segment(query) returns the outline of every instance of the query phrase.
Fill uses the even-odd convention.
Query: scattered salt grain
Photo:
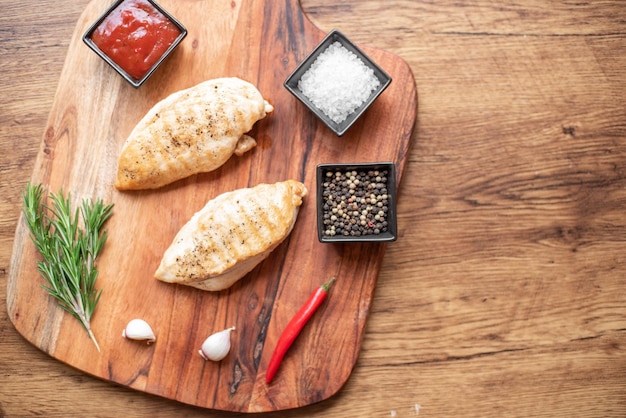
[[[326,50],[319,55],[311,66],[302,76],[298,83],[299,90],[319,109],[327,116],[336,123],[341,123],[370,97],[371,93],[380,86],[380,82],[374,73],[373,69],[369,67],[355,54],[342,46],[340,42],[336,41],[329,46]]]

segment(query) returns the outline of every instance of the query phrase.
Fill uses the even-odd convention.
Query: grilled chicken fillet
[[[143,189],[154,189],[195,174],[212,171],[223,165],[234,154],[241,155],[256,146],[256,141],[245,133],[250,131],[255,123],[273,111],[273,107],[265,100],[255,86],[238,78],[221,78],[203,82],[193,87],[176,92],[156,104],[138,123],[128,137],[119,156],[116,186],[120,190]]]
[[[260,184],[254,187],[241,189],[222,194],[211,200],[182,227],[165,253],[155,274],[156,278],[164,282],[177,283],[211,291],[218,291],[228,288],[249,272],[269,255],[290,233],[295,223],[302,198],[308,193],[305,185],[293,179],[273,184]]]

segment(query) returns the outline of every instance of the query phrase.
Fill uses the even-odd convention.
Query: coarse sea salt
[[[369,67],[356,55],[344,47],[340,42],[336,41],[317,57],[311,66],[302,76],[298,83],[298,89],[320,110],[333,121],[338,124],[342,122],[365,102],[376,89],[380,86],[380,82],[374,73],[373,69]]]

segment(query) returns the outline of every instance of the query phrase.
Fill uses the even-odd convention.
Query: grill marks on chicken
[[[248,273],[271,253],[290,233],[294,226],[302,199],[307,193],[306,187],[293,179],[273,184],[260,184],[252,188],[241,189],[225,193],[211,200],[182,227],[165,253],[155,274],[156,278],[162,281],[187,285],[205,290],[216,291],[226,289]]]
[[[240,156],[256,146],[256,141],[245,133],[250,131],[255,123],[273,111],[273,107],[265,100],[255,86],[238,78],[222,78],[203,82],[193,87],[172,94],[152,107],[134,128],[123,146],[118,162],[116,188],[122,190],[151,189],[161,187],[194,174],[213,171],[221,166],[234,154]]]

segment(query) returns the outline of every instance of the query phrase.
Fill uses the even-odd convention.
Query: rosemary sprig
[[[58,194],[50,193],[51,206],[44,202],[44,191],[41,184],[34,186],[28,183],[23,195],[24,206],[23,213],[31,234],[31,239],[44,260],[37,261],[38,270],[47,283],[43,288],[56,299],[60,307],[74,316],[85,329],[99,351],[101,350],[89,324],[102,292],[94,287],[98,274],[95,260],[102,250],[107,239],[107,233],[102,227],[112,213],[113,204],[105,205],[99,198],[94,202],[90,200],[83,200],[80,208],[72,212],[69,193],[66,198],[61,189]]]

